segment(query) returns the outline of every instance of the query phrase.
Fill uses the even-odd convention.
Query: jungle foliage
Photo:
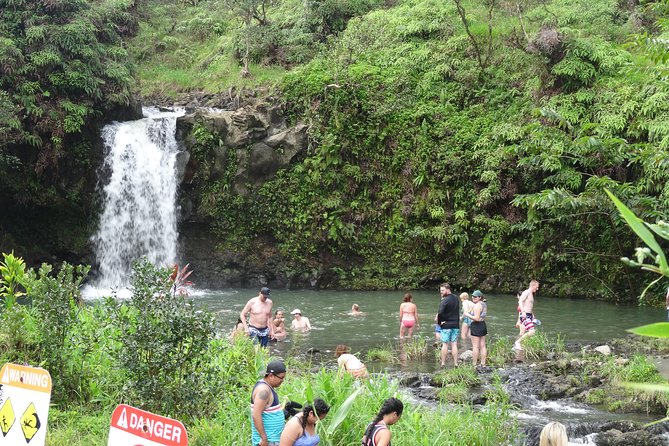
[[[25,0],[5,0],[0,11],[0,137],[11,144],[0,152],[0,189],[18,203],[50,203],[63,194],[56,161],[65,159],[82,172],[92,169],[90,140],[77,135],[105,102],[124,103],[130,99],[132,73],[127,58],[136,60],[143,93],[163,98],[194,90],[235,95],[231,87],[276,85],[292,121],[308,124],[310,145],[307,155],[244,198],[234,192],[228,176],[214,181],[199,171],[199,212],[210,219],[227,246],[253,255],[260,239],[274,244],[292,271],[320,270],[326,285],[361,288],[419,287],[445,278],[465,287],[487,280],[487,288],[514,292],[532,276],[547,284],[550,294],[633,300],[643,287],[639,273],[616,260],[631,253],[636,243],[602,190],[609,188],[643,218],[654,220],[666,216],[669,131],[666,68],[666,1],[640,3],[611,0],[454,1],[298,0],[91,2],[68,0],[51,8]],[[204,134],[197,125],[200,157],[212,156],[221,135]],[[67,184],[66,199],[76,204],[81,197],[82,182]],[[125,50],[120,39],[138,33]],[[247,66],[250,78],[241,77],[241,66]]]
[[[531,275],[549,283],[550,294],[591,296],[616,300],[633,300],[643,287],[637,273],[617,261],[634,249],[634,240],[603,191],[606,186],[646,218],[665,216],[668,202],[669,89],[654,72],[640,69],[646,57],[627,50],[630,41],[658,17],[652,8],[608,0],[593,2],[559,0],[518,4],[409,0],[353,18],[309,63],[289,71],[280,87],[292,117],[309,125],[310,149],[305,159],[279,174],[246,200],[230,192],[225,183],[208,185],[204,201],[218,222],[235,222],[235,243],[269,233],[283,254],[299,265],[334,264],[335,284],[346,287],[418,287],[443,277],[465,287],[492,275],[491,287],[514,292]],[[262,216],[238,213],[238,209],[263,208]]]
[[[133,1],[114,1],[92,2],[85,0],[68,0],[53,2],[26,0],[1,0],[0,5],[0,192],[17,202],[42,205],[52,203],[55,198],[66,202],[81,190],[82,182],[73,181],[65,187],[63,170],[90,168],[92,143],[95,139],[96,126],[89,125],[115,106],[127,106],[133,99],[133,70],[122,40],[137,31],[137,19],[132,13]]]

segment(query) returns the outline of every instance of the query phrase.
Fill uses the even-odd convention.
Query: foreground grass
[[[324,398],[332,407],[331,414],[318,426],[323,446],[358,444],[367,423],[374,417],[384,399],[393,396],[403,399],[405,406],[404,415],[398,424],[392,427],[393,441],[399,444],[423,445],[444,444],[490,445],[507,444],[516,436],[517,428],[509,413],[510,406],[504,403],[496,403],[477,411],[468,406],[427,408],[413,404],[402,394],[398,385],[382,375],[364,382],[357,381],[347,375],[338,377],[336,371],[323,369],[316,373],[310,373],[306,370],[290,370],[287,378],[278,391],[283,402],[290,400],[304,403],[318,397]],[[231,445],[247,445],[250,432],[249,406],[248,401],[250,388],[237,388],[232,390],[220,401],[218,410],[209,418],[196,420],[188,429],[189,443],[194,446]],[[86,412],[51,410],[46,443],[50,446],[90,446],[107,444],[111,407],[107,413],[90,414]],[[356,391],[359,391],[346,417],[333,433],[328,433],[329,426],[335,419],[335,414],[347,398]]]

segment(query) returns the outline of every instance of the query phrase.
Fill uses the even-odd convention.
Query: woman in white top
[[[460,299],[461,299],[463,312],[461,319],[462,319],[461,332],[461,338],[464,340],[470,337],[470,328],[472,323],[472,319],[466,315],[471,312],[474,306],[474,302],[469,299],[469,294],[465,292],[464,292],[459,295]]]
[[[367,378],[369,375],[365,365],[355,356],[347,352],[350,350],[346,345],[337,345],[335,352],[340,369],[350,374],[356,378]]]

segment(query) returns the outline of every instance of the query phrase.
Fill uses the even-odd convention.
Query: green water
[[[395,291],[376,292],[290,290],[273,289],[271,296],[275,309],[285,309],[289,335],[286,340],[272,345],[278,353],[285,353],[292,348],[302,352],[312,347],[327,355],[332,352],[337,344],[347,344],[356,352],[365,352],[371,348],[382,346],[399,339],[399,308],[404,293]],[[537,329],[552,334],[561,333],[566,341],[603,343],[612,338],[624,336],[626,329],[640,325],[666,320],[666,312],[661,309],[630,306],[618,306],[601,302],[551,298],[542,296],[539,292],[535,301],[535,315],[543,323]],[[199,306],[205,307],[217,315],[222,333],[228,333],[234,325],[241,310],[249,298],[258,294],[256,290],[233,289],[216,291],[204,290],[195,290],[191,296]],[[506,336],[512,339],[519,331],[515,328],[517,300],[513,295],[491,295],[487,297],[488,311],[487,321],[489,337]],[[419,314],[420,328],[414,330],[414,335],[434,340],[434,319],[440,300],[437,290],[412,292]],[[288,313],[295,308],[299,308],[304,316],[309,317],[313,329],[308,333],[292,333],[289,328],[292,316]],[[353,303],[358,303],[367,315],[355,317],[347,315]]]

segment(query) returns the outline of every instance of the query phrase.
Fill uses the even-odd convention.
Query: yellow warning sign
[[[41,423],[37,414],[37,412],[33,403],[31,403],[20,418],[21,426],[26,442],[30,442],[30,441],[35,435],[41,427]]]
[[[8,398],[5,402],[0,409],[0,430],[4,437],[5,437],[14,423],[15,419],[14,411],[12,405],[11,400]]]

